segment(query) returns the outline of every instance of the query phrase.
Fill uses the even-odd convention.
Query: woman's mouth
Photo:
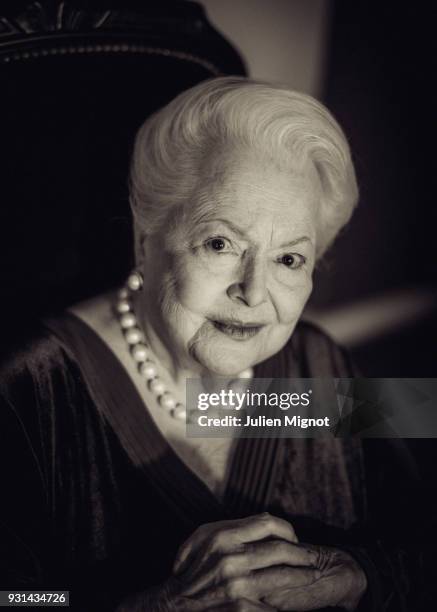
[[[249,324],[232,321],[220,321],[214,320],[212,322],[216,329],[222,333],[236,340],[247,340],[257,335],[264,325],[262,324],[249,323]]]

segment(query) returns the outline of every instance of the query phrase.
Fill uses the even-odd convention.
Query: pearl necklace
[[[127,285],[118,291],[118,299],[115,305],[115,309],[126,342],[129,348],[131,356],[135,362],[139,372],[144,379],[148,388],[156,398],[160,406],[174,419],[180,421],[187,421],[187,412],[184,404],[176,401],[171,392],[167,390],[165,383],[159,375],[157,365],[151,357],[152,353],[150,348],[145,341],[144,335],[139,326],[133,307],[131,296],[132,289]],[[253,372],[251,367],[238,374],[238,378],[253,378]]]

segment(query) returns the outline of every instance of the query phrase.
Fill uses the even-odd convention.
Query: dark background
[[[356,323],[368,331],[369,339],[352,345],[357,360],[369,376],[436,376],[437,357],[436,344],[436,236],[435,131],[434,110],[436,106],[435,75],[435,9],[423,3],[340,2],[334,3],[327,68],[324,83],[323,99],[333,111],[348,135],[354,155],[361,195],[359,207],[349,227],[340,238],[328,261],[328,269],[319,274],[315,304],[330,306],[341,302],[362,301],[365,307],[357,311]],[[374,336],[370,332],[383,320],[387,329]]]
[[[334,113],[348,136],[354,156],[361,196],[355,216],[316,272],[315,291],[306,315],[320,324],[352,352],[363,372],[370,376],[435,376],[437,327],[434,120],[436,104],[434,81],[435,10],[430,3],[414,3],[313,0],[225,1],[203,1],[212,21],[244,55],[249,74],[282,81],[319,97]],[[2,298],[0,308],[2,349],[6,349],[38,317],[121,282],[132,262],[126,179],[130,150],[135,131],[147,114],[183,89],[211,75],[204,67],[159,56],[150,61],[137,54],[126,63],[120,54],[70,55],[46,57],[43,71],[39,61],[1,63],[0,168],[1,181],[0,240]],[[241,66],[208,28],[198,26],[199,18],[184,13],[190,2],[71,2],[97,10],[110,6],[131,6],[135,15],[141,10],[148,39],[160,46],[175,45],[217,61],[224,72],[241,72]],[[16,13],[20,2],[0,2],[4,15]],[[49,26],[57,3],[46,1]],[[126,27],[139,29],[136,16]]]

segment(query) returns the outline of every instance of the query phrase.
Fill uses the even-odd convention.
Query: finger
[[[275,567],[277,572],[278,566],[305,567],[311,567],[317,558],[317,553],[304,547],[279,540],[273,540],[242,545],[241,552],[228,554],[220,556],[216,555],[215,559],[210,555],[207,559],[202,557],[200,561],[196,558],[196,563],[184,576],[184,582],[189,582],[190,586],[185,592],[188,596],[204,589],[230,579],[246,576],[257,570]],[[316,577],[320,577],[320,572],[316,572]],[[315,575],[302,573],[302,576]],[[300,575],[295,572],[295,576]]]
[[[301,612],[329,607],[335,607],[341,598],[342,591],[341,578],[337,575],[323,577],[312,584],[306,586],[294,588],[284,589],[280,591],[276,591],[264,598],[263,601],[277,610],[295,610]]]
[[[234,538],[241,543],[245,543],[258,541],[269,538],[278,538],[293,543],[297,543],[298,539],[292,526],[289,522],[266,512],[255,516],[244,519],[238,529],[230,529]]]
[[[179,550],[173,569],[175,573],[181,572],[188,562],[193,552],[203,548],[203,557],[208,556],[213,553],[219,553],[228,552],[237,548],[242,544],[272,538],[283,539],[292,543],[298,543],[297,537],[291,524],[283,519],[272,516],[268,512],[242,519],[212,523],[201,527],[192,534]]]
[[[254,589],[256,589],[257,595],[261,598],[268,594],[277,591],[278,589],[306,587],[315,583],[320,578],[320,574],[317,570],[305,568],[294,568],[286,566],[278,566],[253,572]]]
[[[197,528],[180,547],[177,553],[173,566],[173,572],[177,573],[182,570],[182,567],[186,562],[192,550],[196,548],[203,540],[225,525],[233,521],[219,521],[212,523],[204,524]]]
[[[247,599],[242,599],[232,602],[228,601],[218,605],[213,605],[213,607],[202,608],[208,612],[276,612],[276,609],[266,604],[259,602],[254,602]]]
[[[258,542],[252,542],[242,545],[239,553],[234,553],[232,557],[237,568],[243,573],[255,570],[274,566],[283,565],[294,567],[302,567],[313,568],[317,567],[318,553],[311,548],[304,545],[295,544],[279,539],[275,539]]]
[[[319,578],[319,573],[315,570],[292,568],[285,566],[277,566],[277,567],[256,571],[244,576],[219,579],[219,585],[216,580],[213,584],[205,585],[191,585],[188,589],[183,591],[183,595],[187,597],[198,597],[202,598],[207,587],[209,596],[218,599],[229,599],[234,600],[242,598],[261,599],[278,590],[293,587],[307,586],[312,584]]]
[[[315,547],[308,545],[293,544],[282,540],[268,540],[270,541],[253,542],[245,544],[240,544],[236,552],[229,553],[224,555],[214,551],[213,544],[201,550],[191,564],[190,568],[185,570],[184,581],[190,581],[194,592],[221,580],[245,575],[252,571],[273,566],[282,565],[319,569],[320,555],[320,547]]]

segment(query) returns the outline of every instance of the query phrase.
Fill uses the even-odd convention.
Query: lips
[[[257,335],[264,326],[263,324],[250,323],[246,323],[234,321],[218,320],[211,321],[215,328],[222,333],[236,340],[247,340]]]

